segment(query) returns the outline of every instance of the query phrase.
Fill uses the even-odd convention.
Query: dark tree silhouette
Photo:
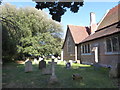
[[[65,9],[70,8],[70,11],[74,12],[72,13],[77,13],[79,9],[80,6],[83,6],[83,1],[81,2],[35,2],[37,3],[36,6],[37,9],[42,9],[40,10],[47,8],[49,9],[49,14],[53,15],[52,16],[52,19],[60,22],[61,20],[61,16],[65,14],[64,13],[68,10]]]
[[[2,1],[3,0],[0,0],[0,6],[2,2]]]

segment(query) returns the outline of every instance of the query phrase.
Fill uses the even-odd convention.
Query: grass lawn
[[[7,64],[3,65],[2,72],[2,84],[3,88],[116,88],[113,83],[113,80],[112,80],[108,77],[109,73],[109,69],[107,68],[100,68],[96,70],[94,70],[93,66],[88,65],[76,64],[72,64],[72,68],[70,69],[66,69],[63,61],[55,66],[56,75],[59,81],[59,84],[51,85],[48,84],[49,79],[50,75],[43,75],[41,74],[41,70],[38,69],[38,65],[34,64],[33,65],[33,72],[27,73],[24,72],[24,64],[15,63],[11,62],[12,63],[5,63]],[[83,80],[77,80],[79,81],[72,80],[72,74],[74,73],[79,73],[83,78]],[[78,67],[82,67],[83,68],[78,68]],[[49,67],[48,63],[47,66],[48,67]]]

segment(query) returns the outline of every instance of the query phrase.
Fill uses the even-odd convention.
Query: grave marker
[[[66,68],[69,69],[71,68],[71,63],[69,62],[66,63]]]
[[[28,58],[25,62],[25,72],[31,72],[32,70],[32,63]]]
[[[109,72],[109,77],[112,78],[120,78],[120,63],[118,62],[114,62],[113,60],[112,65],[112,66]]]
[[[44,59],[40,61],[39,64],[39,69],[47,68],[46,67],[46,61],[45,63]]]
[[[54,59],[52,59],[52,62],[48,62],[51,64],[52,72],[52,74],[49,81],[49,84],[55,84],[59,81],[58,80],[55,74],[55,67],[54,67],[56,63],[57,65],[57,62],[54,62]]]
[[[34,64],[38,64],[38,61],[35,57],[34,60]]]

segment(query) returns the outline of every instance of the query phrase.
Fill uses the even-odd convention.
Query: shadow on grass
[[[114,88],[114,86],[111,79],[108,77],[108,73],[109,69],[105,68],[99,68],[99,70],[94,70],[93,66],[92,66],[85,68],[79,68],[80,65],[75,64],[71,67],[73,68],[67,69],[66,70],[65,65],[63,65],[57,64],[55,67],[55,72],[57,77],[59,81],[59,83],[54,85],[50,85],[48,84],[50,76],[51,75],[42,75],[41,70],[38,69],[38,65],[33,65],[33,71],[29,73],[25,73],[24,70],[24,64],[11,63],[7,63],[7,64],[3,66],[3,80],[2,82],[3,88]],[[79,73],[83,78],[83,80],[77,80],[79,81],[72,80],[72,74],[74,74],[75,73]],[[47,64],[47,68],[49,68],[51,66]]]

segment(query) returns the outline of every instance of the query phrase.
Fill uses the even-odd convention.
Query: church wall
[[[119,60],[120,56],[120,52],[116,53],[113,53],[109,54],[111,53],[106,53],[106,39],[112,37],[118,36],[118,34],[115,34],[110,36],[104,37],[103,37],[100,39],[93,40],[85,43],[79,44],[78,48],[79,46],[79,51],[81,51],[81,47],[80,49],[81,45],[89,44],[88,43],[92,46],[90,46],[91,52],[90,54],[84,54],[80,53],[82,54],[79,53],[79,57],[82,57],[79,59],[83,62],[81,63],[90,64],[96,63],[95,62],[95,53],[92,51],[93,47],[97,46],[98,48],[98,61],[102,66],[109,67],[110,66],[111,68],[112,63],[115,62],[119,61],[120,63],[120,58]]]
[[[63,53],[63,60],[75,60],[75,44],[71,35],[70,31],[68,30],[65,43],[64,42]],[[68,48],[67,42],[68,38],[70,39],[71,47],[72,48]],[[71,52],[69,54],[68,49],[71,49]]]

